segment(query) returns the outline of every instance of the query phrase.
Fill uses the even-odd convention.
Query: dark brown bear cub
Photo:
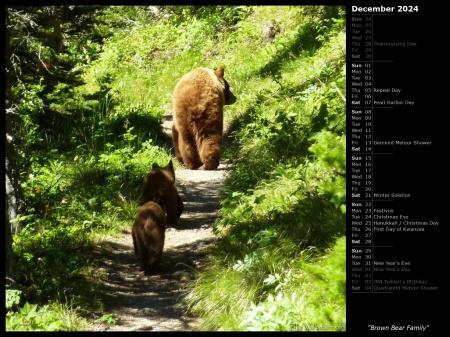
[[[141,195],[142,204],[149,201],[153,201],[159,204],[166,214],[168,225],[171,226],[177,227],[178,220],[184,209],[184,204],[175,186],[175,173],[172,160],[164,167],[160,167],[157,163],[152,164],[152,169],[144,178],[144,182],[142,190],[142,197]]]
[[[196,68],[182,77],[176,85],[173,96],[173,117],[172,136],[176,158],[189,169],[214,170],[219,166],[223,133],[223,106],[233,104],[237,99],[230,90],[229,84],[224,78],[224,66],[220,65],[216,71],[205,68]]]
[[[153,164],[152,169],[145,177],[142,192],[142,205],[139,209],[132,228],[132,236],[135,253],[139,261],[141,270],[143,270],[145,275],[154,274],[158,272],[162,257],[165,238],[165,231],[168,225],[176,226],[179,218],[183,211],[184,205],[182,200],[175,186],[175,173],[172,161],[168,162],[167,166],[163,167]]]
[[[132,229],[132,236],[135,253],[139,261],[140,268],[147,276],[158,272],[162,256],[165,238],[165,231],[167,224],[166,217],[162,209],[157,203],[151,201],[144,204],[140,207]]]

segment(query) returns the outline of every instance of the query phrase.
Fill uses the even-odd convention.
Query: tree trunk
[[[16,289],[17,287],[16,279],[17,277],[16,260],[13,252],[12,245],[13,241],[12,240],[11,227],[9,219],[8,202],[7,198],[5,199],[6,209],[6,220],[5,224],[6,230],[6,255],[5,253],[6,261],[6,285],[8,285],[10,289]]]
[[[13,99],[11,90],[12,82],[12,65],[11,60],[10,37],[8,28],[9,18],[9,11],[7,7],[6,9],[5,50],[5,127],[6,131],[5,140],[5,184],[8,215],[9,217],[9,222],[12,226],[11,231],[17,234],[20,230],[19,226],[11,222],[11,220],[15,219],[19,212],[25,212],[25,205],[22,191],[19,180],[19,174],[16,163],[17,151],[14,142],[14,127],[17,117],[17,112],[13,103]]]
[[[5,126],[6,130],[5,149],[5,206],[6,220],[5,224],[6,230],[6,284],[10,284],[12,289],[16,287],[16,264],[12,247],[12,232],[18,233],[20,229],[18,225],[10,222],[16,218],[19,212],[24,211],[25,207],[22,190],[19,181],[19,175],[16,166],[16,152],[13,140],[13,127],[16,114],[13,104],[13,99],[11,90],[12,82],[12,65],[11,60],[10,37],[8,28],[9,18],[9,9],[5,8],[6,13],[5,46],[5,103]]]

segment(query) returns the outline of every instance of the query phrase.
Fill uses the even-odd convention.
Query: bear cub
[[[133,226],[132,229],[132,236],[135,254],[139,260],[140,270],[144,271],[145,276],[146,275],[156,274],[159,270],[159,266],[162,259],[163,250],[165,239],[165,231],[167,224],[167,220],[163,210],[158,204],[152,201],[149,201],[140,207]]]
[[[172,137],[176,159],[188,169],[213,170],[219,166],[223,133],[223,106],[235,103],[236,99],[224,77],[224,66],[220,65],[215,71],[207,68],[196,68],[182,77],[175,87],[172,101],[173,105],[173,116]]]
[[[165,237],[165,231],[168,225],[177,226],[178,220],[184,209],[184,204],[175,186],[175,172],[173,166],[172,159],[165,167],[161,167],[155,163],[152,167],[152,170],[145,176],[142,191],[142,204],[139,209],[132,228],[132,237],[135,254],[139,261],[140,267],[146,276],[157,273],[162,259]]]
[[[152,169],[144,178],[142,190],[141,200],[143,204],[149,201],[154,201],[160,205],[166,215],[169,226],[177,227],[178,220],[184,209],[184,204],[175,186],[175,172],[172,161],[171,159],[165,167],[161,167],[155,163],[152,165]]]

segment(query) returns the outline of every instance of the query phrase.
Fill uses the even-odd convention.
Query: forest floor
[[[89,331],[197,331],[201,323],[201,318],[189,316],[181,298],[186,292],[185,284],[191,280],[195,271],[200,271],[207,263],[208,249],[217,239],[211,230],[214,222],[221,217],[219,202],[219,192],[226,177],[228,165],[222,160],[219,167],[213,171],[179,169],[175,171],[177,188],[184,202],[184,210],[179,220],[178,228],[167,228],[162,265],[162,271],[156,275],[146,276],[139,269],[133,246],[131,234],[131,226],[119,237],[107,237],[95,253],[99,256],[100,266],[99,271],[104,275],[103,280],[105,315],[110,315],[116,320],[116,324],[95,323],[88,328]],[[172,116],[166,114],[163,127],[167,137],[167,145],[172,148],[171,132]]]

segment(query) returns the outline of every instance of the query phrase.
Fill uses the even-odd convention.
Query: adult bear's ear
[[[153,169],[160,169],[161,168],[157,163],[153,163],[152,168]]]
[[[216,76],[220,78],[223,78],[224,74],[224,65],[220,65],[215,72]]]

